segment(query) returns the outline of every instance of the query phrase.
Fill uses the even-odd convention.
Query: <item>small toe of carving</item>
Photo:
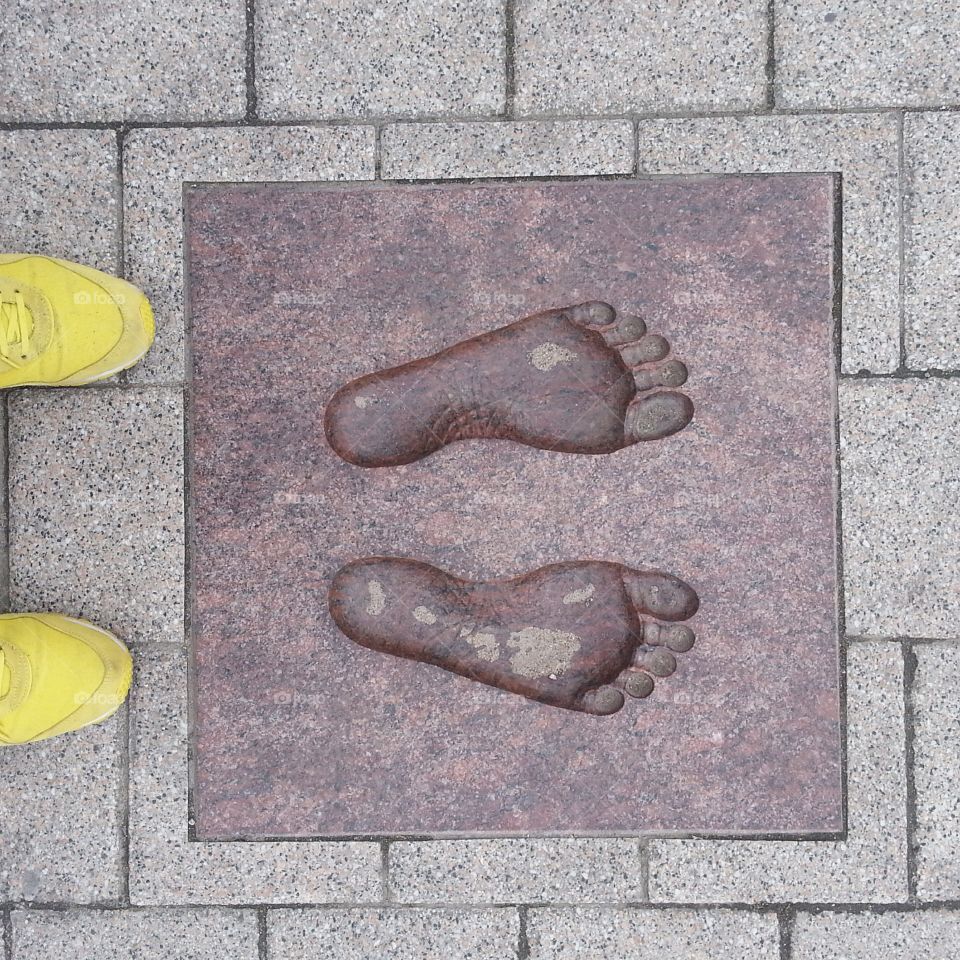
[[[646,673],[637,671],[633,671],[628,673],[624,680],[624,690],[629,696],[640,699],[648,697],[653,692],[654,686],[654,680]]]
[[[664,646],[678,653],[685,653],[693,647],[695,640],[695,635],[693,630],[685,624],[662,624],[654,622],[643,623],[642,634],[644,645],[656,647]],[[679,605],[692,602],[683,595],[684,591],[677,587],[678,593],[673,602]],[[668,584],[667,589],[674,588],[674,584]],[[668,596],[666,601],[671,602]]]
[[[646,324],[641,317],[622,313],[617,316],[616,322],[610,328],[603,331],[603,335],[610,346],[619,346],[640,340],[646,332]]]
[[[633,659],[633,665],[658,677],[666,677],[671,675],[676,671],[677,665],[676,659],[668,650],[661,648],[640,648],[635,653]]]
[[[664,337],[656,334],[652,334],[643,337],[634,343],[629,343],[620,350],[623,361],[629,366],[635,366],[664,359],[670,353],[670,345]]]
[[[585,712],[597,715],[609,715],[615,713],[621,709],[625,702],[623,694],[613,686],[606,685],[587,692],[583,697],[583,708]]]
[[[616,316],[616,312],[610,304],[599,300],[586,302],[565,308],[564,312],[577,324],[590,326],[605,326],[613,322]]]
[[[671,360],[659,366],[651,368],[641,368],[634,371],[634,381],[638,390],[647,390],[658,386],[673,387],[678,387],[686,382],[688,375],[687,367],[680,360]]]
[[[681,624],[679,625],[672,625],[663,629],[662,634],[664,644],[671,650],[677,653],[684,653],[689,651],[694,646],[695,640],[695,633],[690,627]]]

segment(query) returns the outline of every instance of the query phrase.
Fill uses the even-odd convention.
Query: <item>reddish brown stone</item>
[[[811,834],[842,827],[835,553],[835,397],[832,308],[833,180],[805,175],[650,181],[196,188],[189,193],[188,268],[193,376],[189,391],[191,640],[196,651],[195,812],[200,837],[402,834],[667,832]],[[604,718],[555,707],[349,641],[330,617],[327,592],[338,569],[359,558],[385,555],[417,559],[470,581],[511,578],[547,565],[589,558],[680,575],[700,596],[695,645],[651,694]],[[365,470],[340,458],[323,435],[324,410],[339,388],[360,376],[415,361],[542,311],[593,300],[642,316],[687,365],[695,418],[675,435],[597,456],[562,453],[500,440],[456,442],[405,466]]]

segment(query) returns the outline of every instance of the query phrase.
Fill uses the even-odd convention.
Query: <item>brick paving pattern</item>
[[[2,755],[0,762],[0,942],[5,960],[45,957],[237,958],[606,957],[932,958],[956,957],[960,923],[960,726],[960,569],[956,536],[960,463],[960,274],[956,256],[960,223],[960,3],[874,0],[719,0],[714,4],[553,0],[178,0],[160,5],[81,0],[52,13],[45,0],[18,0],[0,33],[0,232],[4,248],[38,250],[120,272],[143,285],[157,306],[158,343],[146,362],[108,385],[83,391],[19,390],[5,397],[6,559],[0,585],[13,608],[85,613],[118,630],[139,664],[130,705],[102,727]],[[182,480],[183,311],[181,190],[183,182],[601,175],[636,176],[785,170],[839,172],[843,178],[843,377],[840,394],[845,599],[849,835],[843,841],[733,841],[696,839],[198,843],[189,839],[187,665],[183,627]]]

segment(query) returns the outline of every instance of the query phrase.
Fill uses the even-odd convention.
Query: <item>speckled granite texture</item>
[[[832,312],[834,179],[800,175],[637,181],[416,186],[198,187],[188,192],[188,269],[193,372],[189,390],[191,623],[196,654],[195,829],[202,838],[373,834],[678,832],[809,834],[842,830],[835,543],[835,365]],[[603,719],[556,710],[430,667],[358,647],[336,631],[325,604],[329,578],[344,562],[377,553],[417,557],[468,578],[506,577],[553,561],[593,558],[670,571],[691,583],[700,595],[696,647],[652,696]],[[594,298],[640,313],[685,358],[694,423],[672,437],[601,456],[578,456],[483,440],[453,444],[417,463],[390,469],[360,469],[337,458],[322,436],[323,406],[340,385],[361,374],[422,356],[535,311]]]

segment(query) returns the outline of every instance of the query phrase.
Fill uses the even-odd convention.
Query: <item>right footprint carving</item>
[[[538,448],[580,454],[607,454],[638,442],[663,438],[681,430],[693,417],[693,404],[686,395],[671,389],[685,383],[688,371],[681,361],[667,358],[671,348],[663,336],[648,333],[641,317],[618,313],[608,303],[594,301],[539,313],[447,348],[440,353],[355,379],[337,391],[325,409],[325,432],[331,446],[344,460],[362,467],[385,467],[411,463],[455,441],[474,438],[508,439]]]
[[[676,654],[684,654],[694,646],[694,631],[684,621],[695,613],[700,603],[694,589],[674,575],[601,561],[575,561],[549,565],[505,581],[467,581],[421,561],[388,557],[368,557],[348,563],[335,574],[328,593],[332,617],[343,633],[358,644],[380,652],[437,666],[462,676],[550,705],[594,715],[611,715],[624,707],[625,697],[645,698],[654,690],[655,678],[669,677],[677,668]]]

